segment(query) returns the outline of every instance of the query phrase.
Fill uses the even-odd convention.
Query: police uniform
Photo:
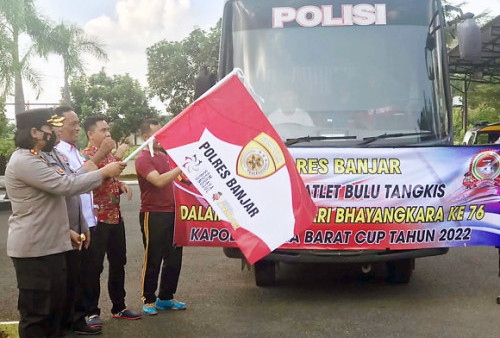
[[[68,214],[66,205],[65,196],[75,195],[87,192],[101,185],[103,175],[99,171],[69,176],[51,166],[44,155],[33,150],[17,149],[11,156],[5,172],[6,188],[12,207],[12,212],[8,222],[7,254],[12,258],[15,268],[19,292],[18,307],[20,314],[19,333],[21,337],[49,337],[59,335],[66,287],[66,252],[72,250],[69,232]],[[36,109],[16,115],[18,129],[40,128],[51,121],[51,112],[47,109]]]
[[[75,248],[73,250],[66,252],[67,275],[66,300],[64,304],[63,319],[63,330],[70,330],[76,327],[80,328],[85,325],[85,310],[82,298],[81,277],[82,251]],[[89,230],[82,208],[81,200],[79,195],[73,195],[71,196],[66,196],[66,204],[69,222],[69,228],[79,234],[86,234]],[[42,153],[51,167],[58,171],[67,175],[80,175],[88,171],[83,167],[76,171],[71,168],[67,158],[54,148],[50,153]]]

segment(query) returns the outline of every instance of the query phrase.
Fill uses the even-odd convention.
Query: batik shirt
[[[98,206],[98,222],[110,224],[116,224],[120,222],[120,196],[121,192],[120,188],[122,183],[115,178],[109,178],[104,180],[102,185],[93,191],[94,204]],[[94,146],[89,144],[81,153],[86,162],[94,156],[98,149]],[[109,153],[102,162],[99,163],[99,169],[110,163],[120,161],[117,157]]]

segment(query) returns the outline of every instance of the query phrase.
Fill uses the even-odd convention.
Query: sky
[[[183,40],[196,26],[206,30],[215,25],[222,15],[224,0],[38,0],[34,0],[39,12],[56,23],[63,21],[67,23],[75,23],[84,29],[87,34],[98,38],[104,45],[109,57],[109,62],[100,61],[90,56],[85,57],[87,75],[98,72],[103,66],[108,75],[129,73],[132,77],[138,79],[143,86],[147,86],[146,75],[147,71],[146,48],[161,40],[175,41]],[[42,86],[43,90],[37,100],[35,92],[25,82],[25,98],[27,102],[57,103],[60,97],[60,88],[64,85],[62,62],[60,57],[53,55],[46,59],[35,59],[32,66],[42,74]],[[469,11],[477,14],[489,10],[492,16],[500,15],[500,0],[468,0],[469,4],[462,7],[465,12]],[[8,106],[8,117],[13,118],[13,106]],[[461,1],[450,0],[450,3],[455,4]],[[14,102],[11,97],[7,102]]]

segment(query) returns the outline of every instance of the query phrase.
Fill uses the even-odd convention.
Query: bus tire
[[[415,258],[406,258],[408,259],[403,259],[390,261],[386,262],[386,278],[387,282],[395,284],[405,284],[409,283],[414,267],[415,262]]]
[[[254,268],[255,280],[257,286],[271,286],[275,284],[276,280],[276,265],[274,261],[260,260],[254,264]]]

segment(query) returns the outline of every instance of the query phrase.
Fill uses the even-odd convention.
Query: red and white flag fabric
[[[237,75],[230,75],[218,83],[211,91],[195,102],[165,126],[154,136],[171,158],[181,169],[183,173],[210,204],[221,220],[225,221],[234,239],[249,262],[253,264],[284,243],[310,226],[316,214],[316,206],[310,197],[296,168],[294,160],[276,132],[240,80]]]

